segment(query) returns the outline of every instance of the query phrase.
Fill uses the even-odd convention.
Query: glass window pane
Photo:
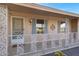
[[[39,34],[44,33],[44,20],[37,19],[36,28],[36,32]]]
[[[61,32],[65,32],[66,30],[66,23],[67,22],[63,21],[59,23],[59,31]]]
[[[37,20],[37,24],[44,24],[44,20],[38,19]]]
[[[12,18],[13,24],[12,22],[13,28],[13,35],[16,35],[24,33],[23,32],[23,18],[12,17],[14,18]]]

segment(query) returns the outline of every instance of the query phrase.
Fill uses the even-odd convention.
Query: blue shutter
[[[34,18],[32,21],[32,34],[36,34],[36,22]]]
[[[45,26],[44,30],[45,29],[44,33],[48,33],[48,21],[46,20],[44,22]]]

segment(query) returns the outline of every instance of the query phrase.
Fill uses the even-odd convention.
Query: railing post
[[[31,40],[31,50],[32,52],[36,52],[37,51],[36,48],[36,34],[32,34],[31,37],[32,37]]]
[[[16,44],[17,44],[17,55],[23,54],[24,52],[24,35],[15,35],[17,36],[17,40],[18,40]]]

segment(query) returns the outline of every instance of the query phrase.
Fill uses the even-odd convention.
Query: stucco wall
[[[15,12],[11,11],[9,14],[9,19],[10,17],[9,22],[9,27],[11,27],[11,16],[23,17],[24,19],[24,27],[25,31],[23,31],[27,34],[33,33],[32,32],[32,25],[33,24],[29,23],[29,19],[30,20],[34,18],[39,19],[43,19],[48,21],[48,33],[57,33],[58,27],[57,29],[58,23],[58,21],[65,20],[65,18],[54,17],[52,16],[47,16],[35,14],[31,14],[29,13],[30,14],[26,13]],[[55,29],[51,30],[50,27],[52,24],[55,26]],[[11,28],[9,28],[9,32],[11,32]]]
[[[77,32],[78,30],[78,19],[74,19],[70,20],[71,32]]]
[[[31,35],[28,34],[32,34],[32,23],[29,23],[29,19],[30,20],[34,18],[39,19],[43,19],[48,21],[48,26],[47,24],[48,28],[47,26],[48,30],[48,33],[53,34],[54,34],[54,35],[58,33],[58,21],[65,20],[67,21],[65,22],[68,22],[69,19],[56,17],[50,16],[39,15],[37,14],[25,13],[19,12],[9,11],[9,36],[11,33],[12,28],[11,25],[11,18],[12,16],[23,17],[24,19],[24,32],[25,36],[24,34],[25,42],[26,44],[27,42],[30,43],[31,41]],[[67,23],[67,28],[68,26],[67,31],[66,33],[60,33],[60,36],[62,36],[61,39],[65,39],[65,36],[67,32],[68,32],[70,28],[69,29],[69,24]],[[52,29],[50,29],[50,26],[53,24],[55,27],[52,31]],[[41,39],[40,40],[40,36],[38,36],[39,39],[36,40],[42,42],[43,39]],[[53,36],[48,36],[51,37]],[[41,35],[41,37],[42,37],[42,36]],[[51,39],[51,38],[50,37],[50,39]]]

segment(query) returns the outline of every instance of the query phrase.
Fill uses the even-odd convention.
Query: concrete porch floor
[[[68,56],[79,56],[79,47],[74,47],[76,48],[66,49],[68,50],[63,50],[64,53]],[[54,53],[52,53],[44,55],[45,56],[54,56]]]

